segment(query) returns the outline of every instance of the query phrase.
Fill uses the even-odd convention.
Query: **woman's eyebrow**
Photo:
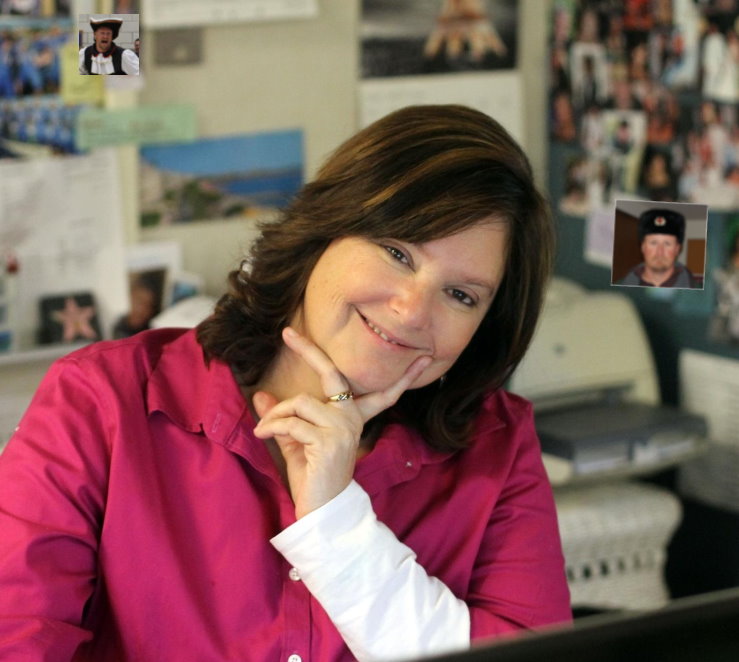
[[[487,290],[491,293],[494,293],[497,289],[498,286],[491,281],[484,280],[477,277],[463,277],[459,282],[466,285],[479,287]]]

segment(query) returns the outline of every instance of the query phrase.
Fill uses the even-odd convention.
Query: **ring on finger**
[[[328,397],[328,402],[339,402],[353,399],[354,395],[352,391],[348,390],[349,391],[343,391],[336,394]]]

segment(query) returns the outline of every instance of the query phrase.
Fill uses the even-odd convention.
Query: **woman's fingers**
[[[320,379],[322,388],[327,398],[337,393],[349,390],[346,380],[333,363],[319,347],[290,327],[286,327],[283,331],[283,338],[287,346],[304,360],[316,373]]]
[[[364,395],[354,400],[361,414],[363,421],[367,421],[394,404],[432,362],[432,356],[422,356],[415,360],[397,382],[386,389]]]
[[[255,428],[255,435],[261,438],[267,438],[275,434],[288,434],[275,426],[275,422],[290,419],[301,419],[316,429],[325,430],[330,428],[345,429],[353,435],[360,435],[363,423],[358,412],[350,410],[341,411],[335,407],[327,407],[325,403],[305,394],[304,393],[274,405],[266,411]],[[254,397],[255,401],[265,396],[275,397],[259,391]]]
[[[320,442],[322,438],[321,432],[315,425],[296,416],[289,416],[275,419],[260,425],[255,428],[255,435],[259,438],[267,439],[271,437],[287,437],[300,443],[305,444],[316,444]]]
[[[409,388],[433,360],[429,355],[415,360],[395,383],[384,390],[353,397],[354,399],[332,404],[345,411],[351,411],[356,406],[363,423],[394,404],[405,390]],[[322,350],[309,340],[288,326],[282,333],[288,347],[297,353],[319,376],[324,393],[327,399],[332,395],[349,390],[348,382]],[[273,414],[284,413],[285,409],[279,409]],[[290,413],[301,414],[296,410]]]

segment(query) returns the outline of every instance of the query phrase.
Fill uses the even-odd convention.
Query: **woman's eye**
[[[455,299],[464,305],[470,307],[474,307],[477,303],[475,299],[465,292],[461,290],[455,288],[450,290],[450,295]]]
[[[384,247],[387,252],[395,259],[406,264],[410,263],[409,262],[408,257],[399,249],[393,246],[386,245]]]

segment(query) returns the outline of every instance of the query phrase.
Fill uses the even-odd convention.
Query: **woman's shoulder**
[[[72,352],[57,360],[50,371],[58,373],[73,369],[92,376],[97,374],[109,378],[115,376],[116,381],[127,381],[132,378],[137,381],[147,378],[159,363],[165,351],[176,343],[197,346],[197,342],[194,337],[194,331],[182,328],[147,330],[130,337],[121,339],[98,341]]]
[[[530,401],[521,396],[503,389],[498,389],[485,395],[479,415],[479,421],[486,423],[497,423],[507,425],[520,423],[531,419],[533,409]]]
[[[526,447],[537,439],[533,420],[533,410],[531,402],[521,396],[501,389],[499,389],[486,395],[475,423],[475,428],[468,448],[474,453],[489,453],[492,444],[499,453],[504,449],[515,454],[516,450],[522,447]]]

